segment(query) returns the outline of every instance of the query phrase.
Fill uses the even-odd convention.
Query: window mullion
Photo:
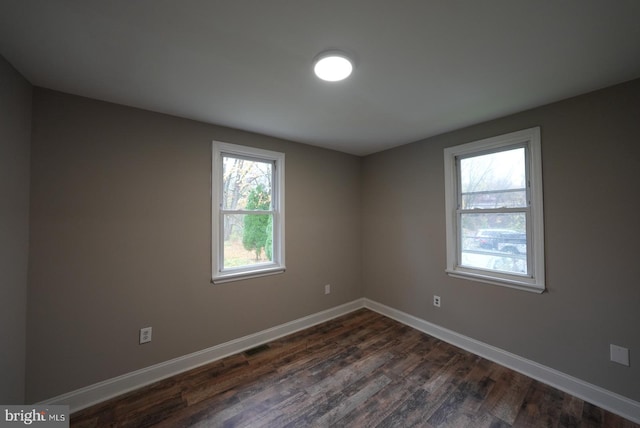
[[[242,214],[249,215],[254,214],[258,215],[263,214],[265,215],[270,214],[274,214],[276,210],[229,210],[221,209],[220,212],[224,215]]]
[[[496,213],[498,214],[503,213],[519,213],[528,211],[530,208],[528,205],[527,207],[505,208],[484,208],[464,209],[458,208],[457,211],[460,214],[481,214],[485,213],[489,214]]]

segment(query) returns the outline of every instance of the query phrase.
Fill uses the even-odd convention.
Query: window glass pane
[[[465,267],[499,271],[508,273],[527,274],[527,252],[526,213],[475,214],[462,213],[461,218],[461,256],[460,265]]]
[[[526,187],[525,152],[524,147],[515,149],[460,159],[461,201],[461,209],[502,208],[525,207],[527,202]]]
[[[268,161],[254,160],[228,155],[223,155],[223,198],[222,205],[224,210],[267,210],[271,209],[272,196],[273,162]]]
[[[223,269],[235,268],[254,265],[262,263],[271,263],[273,255],[273,216],[269,214],[224,214],[224,221]]]

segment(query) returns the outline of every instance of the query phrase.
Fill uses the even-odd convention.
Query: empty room
[[[640,186],[640,4],[637,0],[338,1],[0,0],[0,426],[37,426],[45,416],[53,427],[324,427],[640,427],[640,228],[637,209]]]

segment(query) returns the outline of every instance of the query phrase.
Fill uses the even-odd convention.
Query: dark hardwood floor
[[[71,420],[71,427],[324,427],[333,426],[356,427],[623,427],[640,427],[609,412],[508,369],[443,342],[369,310],[363,309],[272,342],[256,350],[228,357],[73,414]]]

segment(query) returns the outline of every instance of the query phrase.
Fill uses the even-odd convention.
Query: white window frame
[[[212,282],[216,284],[280,273],[286,271],[285,260],[285,157],[284,153],[216,141],[212,142],[212,164],[211,187],[212,215]],[[272,260],[268,262],[234,268],[224,269],[223,258],[223,200],[222,163],[224,154],[238,156],[261,161],[273,162],[272,207],[269,213],[273,215],[273,245]]]
[[[447,148],[444,151],[446,224],[446,256],[447,262],[446,271],[449,276],[539,293],[545,292],[543,204],[542,167],[540,127],[528,129]],[[464,267],[460,265],[461,251],[461,233],[459,225],[460,212],[458,204],[459,183],[458,164],[457,160],[461,157],[466,157],[510,149],[516,146],[525,147],[525,166],[528,175],[527,186],[528,193],[527,220],[527,253],[529,261],[527,275],[507,274],[502,272]],[[479,208],[478,213],[483,211]]]

